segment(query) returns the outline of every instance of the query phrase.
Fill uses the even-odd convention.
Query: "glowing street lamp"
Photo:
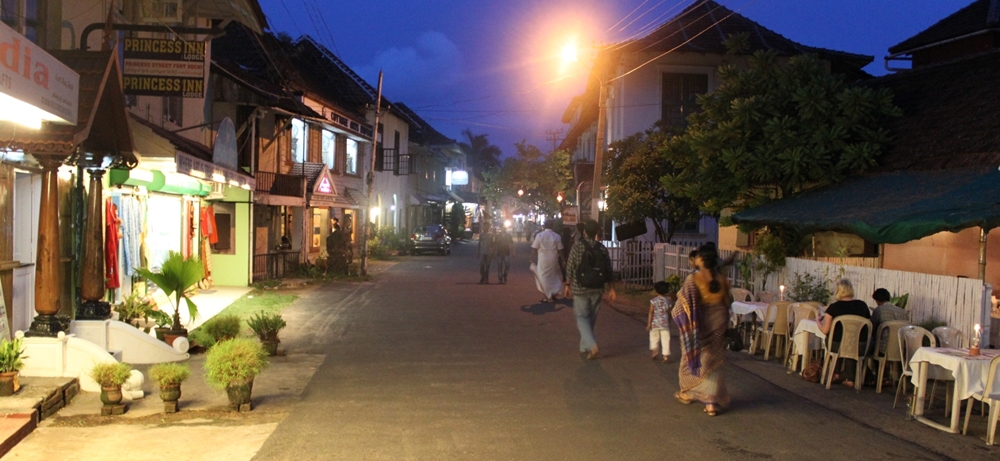
[[[556,201],[560,203],[562,202],[564,198],[561,192],[557,193]]]
[[[520,197],[524,195],[524,191],[523,188],[519,188],[519,190],[517,192],[518,196]]]

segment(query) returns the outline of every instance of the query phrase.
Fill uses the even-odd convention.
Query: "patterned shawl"
[[[672,312],[672,316],[679,330],[682,350],[691,375],[700,377],[701,367],[701,348],[699,340],[699,306],[701,302],[699,290],[692,274],[687,276],[679,293],[677,304]]]

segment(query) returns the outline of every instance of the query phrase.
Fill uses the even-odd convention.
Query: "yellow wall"
[[[943,232],[918,240],[896,245],[885,245],[884,268],[889,269],[941,275],[973,277],[978,278],[979,238],[979,228],[969,228],[957,233]],[[995,289],[1000,289],[1000,231],[994,230],[987,235],[987,251],[986,282],[991,284]]]

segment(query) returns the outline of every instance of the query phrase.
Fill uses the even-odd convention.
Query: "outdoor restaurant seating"
[[[802,320],[816,320],[819,316],[819,303],[807,302],[803,303],[793,303],[789,305],[789,310],[791,314],[791,332],[797,331],[799,324]],[[786,360],[789,366],[789,369],[793,372],[798,370],[799,360],[802,355],[796,350],[794,341],[788,341],[788,345],[786,352]],[[802,352],[807,354],[811,352],[807,343]]]
[[[964,335],[961,330],[953,327],[945,326],[941,326],[933,329],[932,332],[937,339],[940,347],[955,348],[964,348]]]
[[[987,429],[987,445],[994,445],[996,428],[1000,417],[1000,389],[995,389],[995,383],[998,370],[998,366],[1000,366],[1000,355],[992,359],[990,365],[985,387],[981,394],[974,394],[968,401],[962,433],[963,435],[967,434],[968,426],[973,406],[973,399],[979,400],[984,404],[990,407]]]
[[[757,294],[757,297],[760,302],[764,302],[770,304],[781,300],[779,294],[774,292],[766,291],[762,291]]]
[[[900,362],[903,360],[900,341],[898,339],[898,332],[900,328],[911,324],[907,321],[901,320],[896,321],[888,321],[880,324],[875,336],[875,346],[872,352],[871,357],[872,361],[877,363],[877,377],[876,392],[881,394],[883,384],[885,367],[887,363]]]
[[[764,359],[768,361],[772,343],[774,343],[775,355],[778,356],[780,350],[778,344],[775,338],[780,337],[784,339],[782,345],[786,350],[789,337],[789,310],[788,308],[791,303],[787,301],[778,301],[770,303],[765,312],[764,318],[769,320],[764,325]]]
[[[754,302],[755,298],[753,294],[749,290],[741,288],[731,288],[730,291],[733,297],[733,301],[748,302]]]
[[[832,381],[838,359],[853,359],[857,361],[856,374],[854,381],[855,388],[859,393],[863,384],[864,360],[867,346],[871,340],[872,326],[869,320],[859,316],[851,315],[843,315],[833,319],[830,332],[827,336],[827,344],[823,367],[822,377],[827,389],[831,388]],[[834,343],[835,332],[839,324],[842,329],[842,334],[839,343]]]
[[[900,350],[902,354],[903,376],[899,381],[895,398],[893,408],[897,406],[901,395],[905,394],[906,390],[906,383],[914,373],[910,361],[917,349],[924,346],[925,341],[931,347],[936,347],[936,339],[932,333],[921,327],[913,325],[908,325],[900,328],[897,332],[897,336]]]

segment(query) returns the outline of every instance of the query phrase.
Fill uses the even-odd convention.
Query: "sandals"
[[[691,404],[694,400],[683,397],[681,393],[679,392],[675,392],[674,394],[674,398],[680,403],[686,405]]]
[[[703,412],[707,414],[708,416],[713,417],[717,415],[717,411],[715,406],[713,405],[707,405],[703,410]]]

